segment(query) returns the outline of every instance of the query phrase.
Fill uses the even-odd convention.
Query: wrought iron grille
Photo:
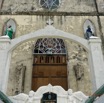
[[[40,5],[44,8],[50,10],[57,8],[58,8],[58,7],[60,3],[60,1],[58,0],[40,0]]]
[[[34,54],[66,54],[66,50],[65,45],[62,39],[54,38],[43,38],[45,39],[39,38],[41,39],[38,39],[35,45]]]

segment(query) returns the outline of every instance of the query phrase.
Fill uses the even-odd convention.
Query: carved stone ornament
[[[22,64],[21,64],[17,66],[15,70],[16,78],[16,89],[15,94],[16,94],[20,93],[24,91],[24,82],[25,76],[26,66],[25,66]]]
[[[84,75],[84,67],[79,63],[77,63],[77,64],[73,66],[73,68],[76,78],[76,80],[81,80]]]
[[[44,94],[49,93],[51,93],[57,95],[56,98],[57,96],[57,103],[83,103],[87,100],[88,96],[87,96],[80,91],[76,92],[73,93],[72,89],[70,89],[67,91],[66,91],[60,86],[53,86],[50,84],[46,86],[41,86],[36,92],[32,91],[29,92],[29,95],[22,93],[19,94],[15,96],[10,97],[10,98],[13,102],[14,103],[40,103],[40,102],[42,99],[44,95]],[[54,103],[53,101],[52,103]]]

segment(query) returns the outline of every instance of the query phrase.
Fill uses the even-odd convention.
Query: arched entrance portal
[[[101,48],[101,40],[99,38],[93,37],[89,39],[91,40],[86,40],[80,37],[79,36],[64,32],[55,28],[52,26],[48,25],[43,29],[41,29],[37,31],[27,34],[23,36],[18,37],[20,38],[14,38],[16,39],[8,40],[10,39],[4,36],[0,38],[0,42],[2,50],[1,48],[0,53],[1,51],[0,56],[1,57],[3,57],[3,61],[0,57],[1,60],[0,65],[2,67],[0,71],[0,87],[3,92],[6,93],[6,91],[10,91],[9,92],[13,90],[14,87],[15,86],[10,84],[14,84],[14,83],[10,78],[8,81],[9,76],[13,76],[14,75],[10,75],[9,70],[10,72],[10,65],[12,61],[10,60],[12,59],[11,56],[14,49],[22,43],[31,39],[35,39],[43,37],[54,37],[61,38],[65,40],[70,40],[77,43],[83,47],[88,52],[88,56],[89,66],[91,71],[90,76],[93,78],[91,78],[93,86],[93,90],[95,91],[97,87],[98,89],[100,85],[101,86],[104,80],[102,79],[104,76],[104,71],[103,73],[104,68],[103,58]],[[25,88],[28,89],[30,89],[31,84],[30,80],[29,83],[26,84]],[[26,80],[26,82],[31,79],[31,75],[30,78]],[[6,88],[10,86],[11,88],[12,89],[8,89]],[[14,79],[16,78],[11,77]],[[99,60],[100,62],[100,63],[98,62]],[[29,65],[27,64],[26,64],[27,66]],[[69,70],[68,73],[70,73]],[[25,57],[24,54],[23,56]],[[70,82],[69,80],[67,81]],[[32,61],[29,63],[31,63]],[[69,78],[69,74],[68,77]],[[13,88],[11,87],[13,86]],[[25,90],[27,91],[29,90]],[[99,72],[101,73],[98,73]],[[4,74],[6,75],[3,75]],[[70,84],[71,86],[71,83]],[[28,87],[30,88],[27,88]]]
[[[39,38],[41,39],[38,39],[35,45],[34,51],[33,55],[34,54],[33,68],[32,75],[32,90],[36,90],[35,91],[41,86],[46,85],[50,83],[53,85],[58,85],[62,86],[66,91],[68,89],[67,78],[67,71],[66,54],[66,50],[65,45],[62,39],[54,38],[43,38],[45,39]]]

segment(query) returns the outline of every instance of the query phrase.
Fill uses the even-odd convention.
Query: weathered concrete
[[[47,13],[47,10],[44,10],[39,3],[39,0],[32,0],[34,1],[30,0],[24,0],[20,1],[10,0],[8,3],[8,0],[5,0],[3,4],[2,12],[6,13],[15,14],[22,13],[20,14],[24,13],[28,12],[27,13],[31,12],[29,13],[34,12],[38,12],[43,11],[41,12],[46,11]],[[84,0],[73,0],[73,2],[70,0],[60,0],[61,2],[59,8],[52,11],[63,12],[95,12],[96,10],[94,0],[86,0],[88,1]]]
[[[29,48],[28,44],[27,46],[25,45],[30,43],[29,42],[23,43],[20,47],[17,46],[21,44],[21,43],[30,39],[36,38],[34,39],[38,39],[37,38],[48,36],[46,37],[58,37],[64,39],[66,42],[70,40],[75,42],[83,47],[79,47],[75,44],[76,45],[75,47],[79,49],[76,51],[74,47],[74,51],[74,52],[78,52],[79,52],[80,49],[80,55],[78,57],[78,53],[77,53],[77,57],[70,57],[69,56],[69,61],[72,63],[70,60],[73,58],[74,64],[75,62],[76,61],[76,64],[80,59],[80,62],[84,61],[84,58],[86,62],[83,63],[87,63],[87,57],[85,54],[81,56],[83,56],[85,57],[80,57],[81,55],[81,51],[82,51],[82,55],[84,53],[83,50],[84,47],[87,50],[84,50],[88,52],[91,59],[89,59],[90,64],[91,72],[90,71],[85,68],[85,71],[86,75],[84,77],[84,81],[83,80],[79,82],[78,82],[77,86],[76,90],[81,89],[83,91],[90,94],[91,91],[84,91],[86,89],[83,89],[86,88],[87,88],[88,85],[91,86],[90,82],[87,81],[90,81],[90,78],[88,78],[92,75],[95,75],[93,76],[92,77],[92,81],[96,81],[95,84],[92,84],[96,86],[92,89],[95,90],[100,87],[103,82],[102,83],[102,79],[100,79],[100,83],[98,78],[103,78],[103,75],[102,75],[96,72],[101,72],[100,71],[94,67],[98,67],[102,66],[101,71],[103,67],[102,65],[103,65],[102,53],[101,52],[100,42],[97,42],[98,39],[98,41],[101,40],[96,38],[98,37],[94,37],[92,38],[95,42],[92,43],[90,39],[90,45],[91,49],[90,50],[88,45],[89,45],[87,40],[84,39],[79,37],[62,31],[54,28],[55,27],[48,25],[50,26],[47,26],[43,29],[37,31],[23,36],[12,40],[8,50],[10,54],[13,51],[11,50],[15,50],[15,51],[12,55],[12,57],[16,56],[16,54],[18,58],[14,58],[13,62],[10,63],[14,63],[11,66],[15,65],[10,70],[11,75],[9,77],[9,82],[8,84],[12,84],[13,83],[14,85],[15,79],[16,78],[12,79],[13,78],[12,76],[16,74],[12,72],[15,71],[16,65],[20,63],[24,63],[24,65],[28,68],[32,68],[32,63],[31,64],[32,58],[33,57],[31,57],[27,58],[27,55],[25,59],[23,56],[26,52],[26,56],[28,53],[31,54],[30,56],[32,56],[32,51],[31,51],[32,49],[29,50],[33,44],[32,43],[34,42],[30,41],[31,44]],[[8,80],[9,66],[8,66],[4,72],[7,74],[4,78],[4,81],[2,81],[3,85],[2,86],[4,91],[6,90],[7,84],[7,82],[4,82]],[[74,76],[73,73],[73,65],[75,65],[75,64],[72,65],[70,65],[72,70],[70,71],[72,71],[70,75],[73,75],[72,77],[69,76],[68,78],[75,78],[75,74]],[[8,89],[10,93],[12,95],[11,93],[13,93],[13,89],[16,86],[12,87],[9,85],[9,87]],[[96,52],[95,51],[93,55],[93,50],[94,46],[97,46],[99,51],[99,53]],[[28,85],[28,87],[26,86],[28,92],[29,88],[31,88],[31,83],[27,83],[26,81],[26,85],[27,84],[30,84],[30,86]],[[18,51],[19,47],[20,49],[20,52],[21,50],[24,51],[25,49],[25,52],[21,52],[21,55],[20,54]],[[83,88],[80,84],[86,84],[86,86]],[[28,69],[31,70],[26,73],[30,73],[29,75],[31,75],[31,72],[33,70]],[[98,61],[97,63],[98,58],[100,62],[101,60],[100,65]],[[7,65],[11,64],[9,63],[11,62],[7,62]],[[68,51],[69,53],[73,53],[69,50]],[[28,80],[31,76],[29,76],[29,78],[25,80],[29,81]],[[18,47],[16,51],[15,49],[17,47]],[[79,60],[77,62],[75,59]],[[86,83],[84,83],[82,82],[86,81]],[[90,76],[89,77],[89,72],[90,72]],[[68,47],[70,47],[69,45],[68,43]],[[9,61],[12,61],[9,59],[8,57]],[[29,58],[30,58],[30,62],[29,62]],[[30,65],[31,65],[30,67],[27,67]],[[76,53],[75,54],[72,55],[76,55]],[[88,65],[86,64],[85,64],[86,66]],[[70,69],[69,66],[68,69]],[[92,71],[97,71],[95,72]],[[73,81],[72,84],[74,83]],[[70,54],[68,55],[70,56]],[[16,53],[17,52],[19,53]],[[21,58],[22,57],[24,58]]]
[[[3,0],[0,0],[0,8],[2,3],[2,8],[0,12],[0,14],[7,14],[5,15],[0,15],[0,35],[3,35],[4,30],[3,32],[4,25],[10,18],[14,20],[16,24],[15,40],[20,40],[17,42],[21,41],[21,43],[16,46],[14,46],[16,41],[12,42],[11,51],[9,55],[11,58],[10,71],[7,69],[10,73],[8,85],[4,85],[4,89],[8,87],[8,94],[14,95],[13,94],[15,90],[13,86],[13,89],[11,85],[15,83],[15,78],[13,81],[14,74],[14,70],[16,66],[21,64],[22,62],[27,68],[26,75],[30,75],[25,79],[30,82],[25,84],[25,93],[29,92],[31,88],[31,81],[29,81],[31,78],[33,56],[32,55],[33,46],[38,38],[30,39],[27,40],[22,42],[19,38],[21,36],[25,35],[43,28],[46,26],[46,21],[50,18],[53,20],[54,24],[53,24],[55,28],[59,29],[65,32],[71,33],[72,35],[76,35],[82,38],[84,38],[84,34],[85,32],[84,28],[84,24],[86,20],[90,20],[93,24],[94,25],[95,35],[101,38],[102,42],[103,52],[104,54],[104,23],[103,25],[104,17],[104,12],[103,14],[104,9],[103,7],[104,1],[102,0],[59,0],[61,1],[60,6],[56,9],[49,12],[41,7],[41,5],[39,5],[39,0],[24,0],[20,1],[14,0],[5,0],[2,2]],[[71,76],[67,79],[72,83],[68,86],[71,88],[75,91],[79,89],[85,93],[90,95],[91,93],[91,72],[89,68],[88,58],[88,54],[87,49],[85,50],[82,45],[80,48],[79,44],[65,39],[67,38],[62,38],[65,42],[67,47],[69,62],[68,60],[69,70],[69,76]],[[75,76],[73,71],[73,67],[78,61],[83,62],[82,65],[84,65],[84,73],[86,74],[82,81],[81,81],[77,83],[76,82]],[[98,82],[100,77],[99,74],[96,74],[101,71],[94,72],[93,79]],[[92,80],[94,89],[95,88],[95,91],[98,86],[103,83],[101,78],[101,81],[96,85],[97,87],[94,86],[95,85],[93,80]],[[86,86],[82,86],[80,84],[86,84]],[[89,86],[89,90],[85,88]],[[14,14],[12,15],[6,15],[8,14]],[[4,59],[6,55],[2,58]],[[95,79],[94,74],[95,76],[97,75]],[[7,81],[8,77],[7,78],[5,82]],[[74,53],[72,52],[74,49]],[[22,36],[21,39],[23,39]],[[91,61],[95,62],[92,60],[91,60]],[[9,64],[5,65],[8,66],[8,65]],[[20,14],[22,15],[17,15]],[[9,58],[8,61],[10,60]],[[94,67],[89,67],[92,68]]]
[[[97,28],[99,28],[98,22],[97,21],[97,17],[95,16],[91,17],[93,16],[52,16],[51,19],[52,19],[54,23],[53,26],[54,26],[58,29],[62,30],[66,32],[69,32],[73,34],[77,34],[76,35],[84,38],[84,24],[86,20],[90,20],[93,24],[95,28],[95,29],[95,32],[98,37],[100,33],[99,29],[96,29]],[[17,25],[15,26],[17,27],[16,30],[15,37],[20,37],[18,36],[24,35],[37,30],[45,27],[43,26],[46,26],[46,22],[49,18],[49,16],[37,16],[21,15],[22,16],[8,15],[9,16],[5,15],[1,15],[0,18],[0,24],[3,24],[0,27],[0,31],[2,35],[2,33],[3,27],[6,21],[11,18],[11,19],[15,20]]]

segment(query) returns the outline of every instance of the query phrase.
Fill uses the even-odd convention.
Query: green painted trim
[[[0,91],[0,97],[1,101],[3,101],[5,103],[13,103],[4,93]]]
[[[104,93],[104,83],[94,94],[87,99],[85,103],[93,103],[97,97],[99,97],[103,95]]]

